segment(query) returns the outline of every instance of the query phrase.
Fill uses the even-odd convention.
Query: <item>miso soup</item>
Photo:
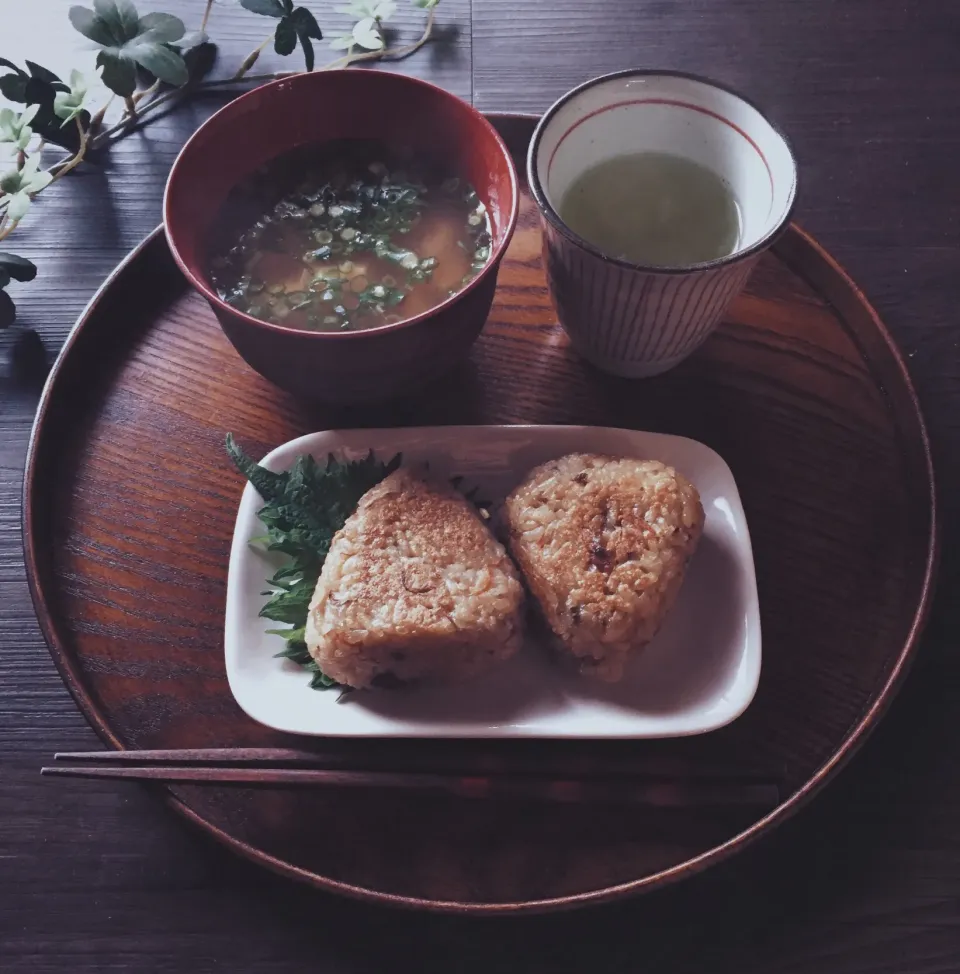
[[[491,255],[492,241],[488,213],[471,185],[434,162],[366,140],[343,140],[295,150],[268,164],[231,192],[212,230],[208,264],[210,277],[220,297],[241,311],[268,322],[294,328],[325,331],[368,329],[406,319],[434,307],[462,288],[482,270]]]

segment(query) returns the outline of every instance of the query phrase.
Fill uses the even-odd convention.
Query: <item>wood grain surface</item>
[[[586,5],[564,2],[511,5],[486,0],[460,5],[444,0],[442,20],[462,28],[455,49],[403,65],[468,96],[473,89],[478,107],[537,110],[589,74],[638,64],[700,71],[744,88],[786,125],[800,160],[804,183],[798,216],[845,264],[879,309],[907,356],[931,429],[945,523],[941,597],[917,664],[891,714],[845,774],[802,815],[737,862],[654,898],[557,920],[476,922],[393,914],[303,892],[233,860],[185,828],[146,793],[95,784],[65,790],[38,779],[36,769],[57,749],[97,746],[49,661],[27,594],[19,548],[19,484],[39,372],[31,347],[16,330],[0,337],[0,959],[14,971],[186,970],[207,971],[381,970],[620,971],[641,961],[668,971],[954,972],[960,943],[960,778],[958,614],[950,589],[956,580],[960,475],[960,359],[955,320],[960,294],[960,189],[950,169],[960,137],[956,105],[958,10],[943,2],[907,6],[887,0],[815,0],[801,5],[742,0]],[[43,196],[43,219],[25,223],[16,247],[42,266],[37,282],[15,289],[23,323],[38,329],[49,360],[90,295],[121,256],[158,222],[161,185],[175,151],[211,107],[204,99],[145,129]],[[0,0],[2,55],[33,57],[62,70],[77,62],[77,41],[64,20],[69,0],[32,5]],[[261,21],[225,2],[217,2],[212,28],[227,55],[238,58],[262,39]],[[171,0],[162,7],[197,19],[199,0]]]
[[[366,898],[450,910],[513,912],[616,898],[618,886],[651,887],[684,878],[786,817],[870,724],[904,665],[927,600],[933,552],[932,476],[915,398],[880,324],[830,259],[795,229],[760,264],[722,326],[697,355],[667,375],[639,383],[603,376],[582,363],[559,328],[544,285],[538,212],[524,180],[518,227],[502,264],[493,311],[466,365],[415,397],[368,409],[307,406],[265,382],[236,355],[204,300],[180,279],[159,233],[104,289],[72,335],[41,406],[27,467],[24,516],[28,566],[43,628],[69,686],[106,741],[125,747],[291,746],[297,741],[252,723],[234,703],[225,679],[222,634],[228,556],[241,481],[224,455],[223,436],[232,431],[256,456],[307,432],[350,426],[525,423],[620,426],[686,435],[715,448],[733,470],[749,522],[758,580],[765,651],[760,689],[745,716],[717,733],[676,741],[578,744],[537,742],[545,758],[603,762],[616,749],[630,749],[649,773],[660,767],[763,769],[780,780],[784,806],[770,826],[759,823],[768,810],[624,815],[620,809],[467,804],[393,792],[374,803],[358,792],[243,792],[176,786],[173,805],[245,854],[297,878]],[[535,120],[505,118],[502,131],[520,169]],[[347,743],[347,753],[395,754],[400,767],[403,742]],[[499,744],[443,742],[429,747],[517,752],[518,741]],[[323,836],[341,838],[334,853]]]

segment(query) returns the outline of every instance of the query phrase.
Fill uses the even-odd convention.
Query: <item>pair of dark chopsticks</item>
[[[509,768],[464,770],[462,762],[428,758],[402,768],[376,767],[361,770],[346,766],[350,757],[281,749],[229,748],[225,749],[146,750],[56,753],[54,765],[40,770],[45,775],[174,783],[263,786],[359,787],[443,792],[467,798],[516,799],[577,803],[636,804],[663,808],[749,806],[774,808],[781,801],[777,782],[754,775],[673,775],[617,769],[562,772],[538,764],[514,765]]]

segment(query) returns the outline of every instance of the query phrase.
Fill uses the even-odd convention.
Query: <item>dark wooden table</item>
[[[54,750],[99,747],[61,683],[38,631],[23,574],[19,520],[23,457],[43,375],[20,329],[0,334],[0,971],[383,971],[620,971],[855,972],[960,972],[960,618],[955,591],[960,536],[960,191],[955,166],[960,143],[960,8],[944,0],[913,4],[885,0],[657,0],[578,3],[571,0],[443,0],[439,16],[445,39],[400,67],[435,80],[484,109],[541,110],[558,94],[591,75],[636,65],[699,71],[735,86],[757,99],[791,134],[803,176],[798,218],[848,267],[902,344],[924,406],[934,444],[944,524],[944,555],[939,600],[918,663],[888,718],[848,770],[805,813],[743,858],[664,894],[600,911],[520,921],[474,921],[393,913],[341,902],[283,883],[232,859],[136,788],[41,781],[36,771]],[[120,258],[159,222],[162,182],[183,140],[223,99],[204,95],[124,140],[46,193],[7,247],[36,260],[41,272],[35,283],[13,288],[23,327],[36,330],[51,361],[85,302]],[[0,57],[32,58],[63,71],[92,59],[65,19],[70,0],[0,0]],[[218,0],[210,27],[227,65],[261,41],[269,25],[231,0]],[[143,9],[165,9],[196,23],[202,0],[141,1]],[[307,0],[324,25],[336,22],[318,0]]]

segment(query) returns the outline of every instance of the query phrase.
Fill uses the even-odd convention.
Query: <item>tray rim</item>
[[[899,376],[908,401],[926,476],[924,489],[929,501],[929,526],[919,599],[904,643],[890,672],[873,701],[830,756],[798,790],[765,815],[724,842],[682,862],[639,879],[565,896],[509,902],[483,902],[436,900],[385,892],[326,877],[280,859],[235,837],[205,819],[168,788],[155,788],[167,805],[205,833],[248,860],[319,889],[364,902],[439,913],[490,916],[555,912],[605,903],[668,886],[722,863],[795,815],[852,759],[883,717],[911,668],[933,603],[940,552],[941,527],[931,443],[918,396],[900,348],[868,298],[842,266],[811,234],[792,221],[772,248],[801,278],[808,279],[782,252],[806,248],[827,271],[832,284],[816,283],[834,307],[838,299],[852,301],[875,331]],[[37,464],[42,434],[59,378],[85,328],[112,286],[157,246],[167,247],[161,223],[125,256],[93,294],[70,331],[46,378],[30,434],[25,462],[21,506],[21,537],[28,585],[38,623],[56,668],[82,714],[99,737],[116,751],[125,749],[88,693],[60,637],[44,588],[45,580],[34,535]],[[494,125],[535,125],[541,116],[522,112],[484,112]],[[864,355],[859,336],[847,332]]]

